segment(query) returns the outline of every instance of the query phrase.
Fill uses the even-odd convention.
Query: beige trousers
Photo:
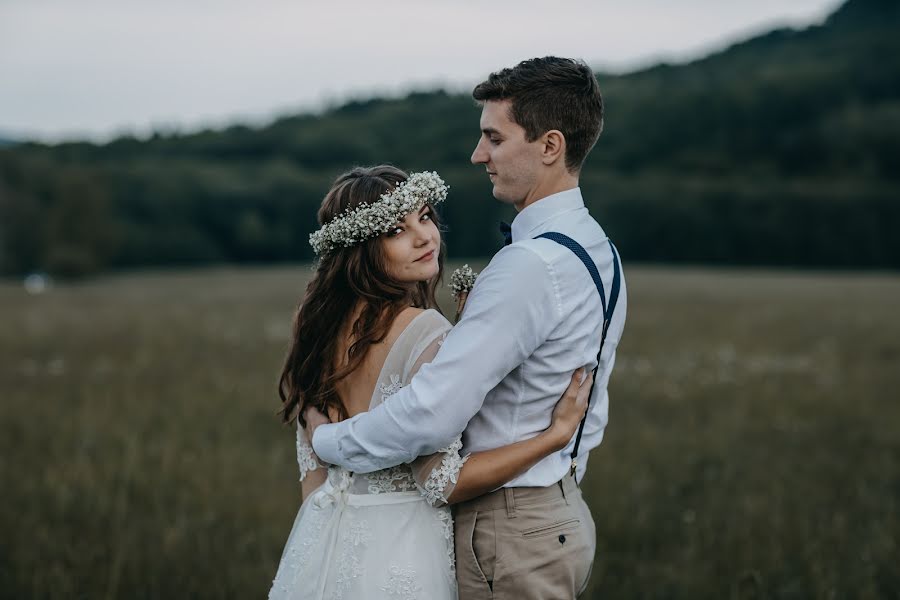
[[[561,482],[545,488],[504,488],[455,506],[455,533],[457,574],[460,600],[572,600],[585,590],[590,575],[596,547],[595,526],[589,510],[573,477],[567,475]]]

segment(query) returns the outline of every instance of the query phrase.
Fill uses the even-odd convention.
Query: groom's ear
[[[558,130],[548,130],[542,137],[543,148],[542,155],[542,162],[546,165],[552,165],[559,161],[565,161],[565,156],[566,142],[563,134]]]

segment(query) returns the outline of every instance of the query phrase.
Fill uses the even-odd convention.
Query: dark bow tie
[[[504,245],[510,245],[512,242],[511,225],[505,222],[501,221],[499,224],[499,230],[504,237],[505,242]]]

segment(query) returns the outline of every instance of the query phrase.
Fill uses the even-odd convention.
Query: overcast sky
[[[261,124],[278,115],[319,108],[351,98],[437,87],[467,90],[491,71],[529,57],[552,54],[579,57],[598,68],[626,71],[662,60],[685,61],[776,26],[800,27],[821,22],[841,0],[632,0],[628,3],[599,0],[382,0],[307,1],[289,0],[0,0],[0,135],[56,140],[83,137],[102,139],[124,131],[143,134],[156,128],[219,126],[236,121]]]

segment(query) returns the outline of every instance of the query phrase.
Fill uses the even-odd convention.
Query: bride
[[[364,599],[385,598],[446,600],[457,599],[452,518],[448,505],[492,491],[565,446],[573,436],[586,409],[589,384],[580,386],[580,370],[556,407],[550,427],[532,439],[492,450],[460,457],[460,437],[438,451],[407,464],[367,474],[357,474],[319,463],[307,439],[305,414],[325,414],[333,421],[347,419],[374,407],[411,380],[416,372],[433,359],[451,325],[436,308],[435,291],[442,274],[443,258],[439,221],[433,206],[446,198],[448,188],[436,173],[414,173],[409,176],[393,166],[354,169],[338,177],[317,213],[321,229],[309,237],[320,261],[294,319],[292,342],[279,383],[283,420],[297,425],[297,451],[303,500],[288,539],[268,598],[277,599]]]

